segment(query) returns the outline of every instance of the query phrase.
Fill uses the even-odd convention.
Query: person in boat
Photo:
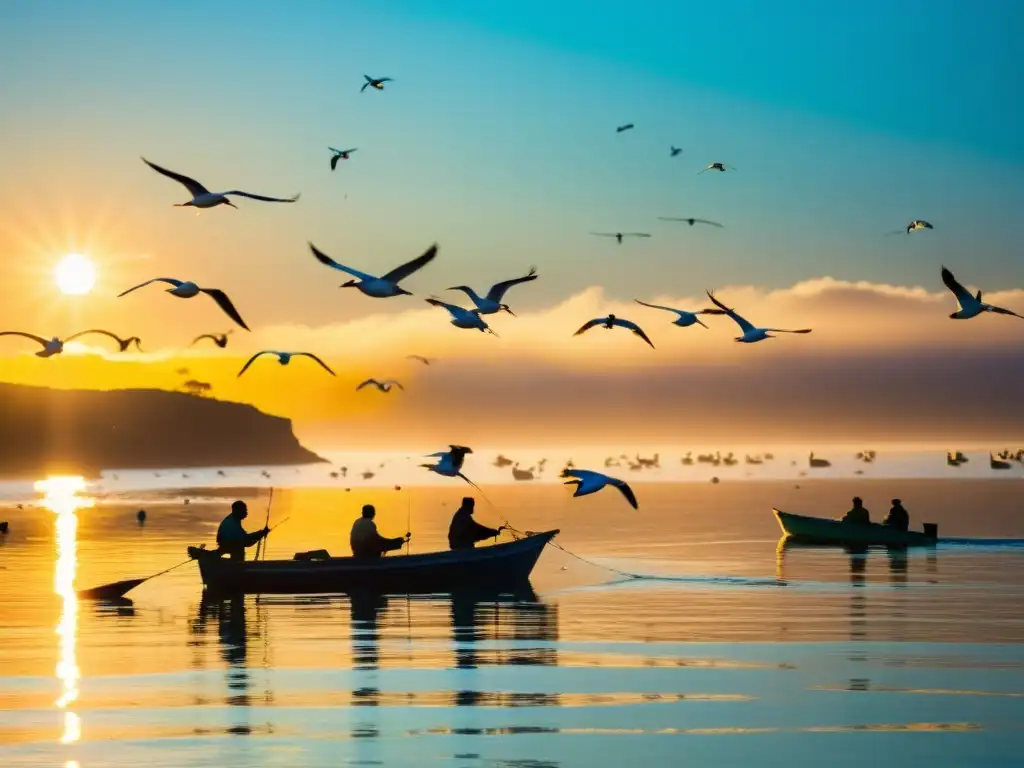
[[[846,523],[861,524],[866,525],[871,523],[869,511],[863,505],[863,500],[859,497],[852,498],[853,507],[845,515],[842,519],[842,522]]]
[[[368,504],[363,506],[361,517],[355,521],[352,527],[350,537],[350,546],[354,557],[361,558],[377,558],[386,552],[400,549],[412,536],[408,532],[405,537],[387,538],[380,535],[375,524],[374,519],[376,512],[373,505]]]
[[[485,526],[477,522],[473,517],[475,506],[475,500],[471,497],[464,497],[461,505],[454,514],[449,528],[448,537],[450,549],[454,550],[474,548],[476,542],[497,537],[504,528],[504,525],[496,529]]]
[[[891,508],[888,514],[884,520],[883,525],[895,528],[902,531],[907,531],[909,528],[909,514],[902,504],[900,499],[893,499]]]
[[[225,553],[229,555],[232,560],[245,560],[245,549],[254,545],[266,536],[269,532],[268,526],[256,532],[245,532],[241,522],[248,516],[247,506],[244,501],[237,500],[232,503],[231,512],[219,525],[216,537],[218,548],[215,553],[219,556]]]

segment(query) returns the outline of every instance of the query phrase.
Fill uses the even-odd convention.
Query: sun
[[[83,295],[89,293],[94,287],[96,280],[96,273],[94,265],[87,257],[77,253],[73,253],[66,256],[59,261],[55,268],[54,273],[55,282],[62,293],[69,295]]]

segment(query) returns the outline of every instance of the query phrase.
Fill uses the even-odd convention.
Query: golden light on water
[[[56,632],[59,638],[59,658],[55,673],[62,684],[64,691],[54,704],[65,712],[61,743],[72,743],[80,738],[80,722],[78,716],[68,708],[79,696],[78,682],[80,677],[76,654],[77,612],[77,598],[75,588],[75,578],[77,562],[77,509],[93,506],[93,500],[79,495],[86,487],[84,478],[76,476],[57,476],[35,483],[35,489],[43,495],[42,504],[56,514],[56,537],[57,557],[55,567],[55,593],[62,598],[62,609]]]

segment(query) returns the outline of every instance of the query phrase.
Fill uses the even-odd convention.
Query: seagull
[[[743,318],[716,299],[711,291],[706,292],[713,303],[722,310],[738,324],[743,332],[743,336],[734,338],[736,342],[753,343],[772,337],[769,332],[777,332],[804,334],[810,333],[812,329],[791,330],[772,328],[756,328],[750,322]]]
[[[64,343],[58,337],[54,337],[48,340],[36,335],[24,332],[12,331],[2,331],[0,336],[4,336],[8,335],[19,336],[31,339],[41,344],[43,349],[34,353],[37,357],[46,358],[59,354],[63,352]]]
[[[659,216],[658,219],[665,221],[671,221],[684,222],[688,223],[691,227],[698,223],[706,224],[720,228],[723,228],[723,225],[714,221],[697,218],[691,218],[665,217]]]
[[[716,170],[721,172],[725,172],[727,170],[736,170],[734,166],[729,165],[719,162],[712,162],[705,168],[699,171],[697,175],[699,175],[709,170]]]
[[[328,147],[330,151],[334,153],[331,159],[330,164],[331,170],[335,171],[339,159],[344,160],[349,159],[351,153],[357,151],[357,148],[353,148],[345,150],[339,150],[332,147]]]
[[[226,294],[218,289],[212,289],[200,288],[196,283],[188,281],[182,281],[172,278],[161,277],[149,280],[119,294],[118,298],[140,288],[155,282],[167,282],[175,287],[165,290],[172,295],[181,298],[191,298],[196,296],[200,293],[204,293],[210,296],[229,317],[246,330],[250,330],[241,317]]]
[[[372,87],[378,90],[384,90],[384,86],[383,83],[394,80],[390,77],[376,78],[372,78],[369,76],[364,74],[365,82],[360,90],[363,92],[368,87]]]
[[[305,356],[311,358],[333,376],[336,375],[320,358],[313,354],[308,352],[284,352],[269,350],[264,350],[253,355],[244,365],[237,375],[239,377],[243,374],[257,358],[265,354],[276,355],[279,363],[283,366],[288,365],[293,357]]]
[[[627,130],[633,129],[635,124],[629,123],[630,124],[625,124],[617,127],[616,130],[617,133],[621,133]]]
[[[909,234],[914,231],[929,229],[934,229],[932,224],[923,220],[912,220],[906,225],[905,229],[897,230],[887,233],[888,235]]]
[[[680,154],[683,150],[682,148],[678,148],[674,146],[670,146],[670,157],[675,157]]]
[[[623,238],[626,237],[638,237],[649,238],[652,236],[648,233],[634,232],[625,233],[619,232],[613,233],[591,232],[590,234],[597,236],[610,237],[614,237],[617,241],[618,244],[622,244]]]
[[[976,296],[972,295],[963,285],[959,283],[948,269],[943,266],[941,273],[942,280],[947,287],[957,298],[959,307],[958,311],[948,316],[952,319],[970,319],[986,312],[990,312],[1024,318],[1023,316],[1007,309],[988,304],[982,301],[982,290],[978,291]]]
[[[402,295],[413,295],[398,285],[399,281],[403,280],[429,263],[436,257],[438,248],[436,243],[432,245],[420,256],[396,268],[379,278],[343,265],[335,261],[320,251],[310,242],[309,245],[314,255],[321,263],[359,278],[359,280],[349,280],[339,287],[355,287],[365,295],[376,298],[384,298]]]
[[[407,355],[405,359],[416,360],[420,362],[425,365],[430,365],[434,360],[420,355],[413,354],[411,355]]]
[[[481,317],[481,311],[477,309],[470,310],[444,302],[434,296],[425,300],[429,304],[445,308],[452,315],[451,324],[458,328],[465,329],[476,329],[498,336]]]
[[[472,300],[480,314],[491,314],[503,311],[515,316],[507,304],[501,303],[502,298],[509,288],[517,284],[531,281],[537,279],[536,267],[531,267],[526,276],[508,280],[494,284],[487,293],[485,297],[479,297],[471,287],[463,285],[448,288],[448,290],[462,290]]]
[[[611,329],[616,326],[622,327],[628,329],[641,338],[653,348],[653,343],[639,326],[630,321],[618,318],[614,314],[610,314],[604,318],[596,318],[589,321],[573,334],[580,335],[591,328],[601,326],[607,329]]]
[[[640,304],[644,306],[676,313],[678,316],[672,323],[680,327],[688,327],[692,325],[697,324],[707,328],[706,324],[700,320],[698,316],[703,314],[716,315],[722,315],[727,313],[720,309],[704,309],[694,312],[674,308],[665,306],[651,304],[635,299],[636,303]]]
[[[100,334],[105,335],[117,341],[120,348],[119,352],[125,352],[133,342],[141,353],[141,341],[138,336],[133,336],[123,339],[111,332],[100,329],[91,329],[83,331],[67,337],[63,340],[66,343],[86,334]]]
[[[450,451],[431,454],[426,457],[436,457],[440,460],[435,464],[423,464],[419,466],[446,477],[459,477],[475,488],[483,493],[481,489],[461,472],[466,454],[473,453],[472,449],[464,446],[450,445]]]
[[[561,478],[575,478],[565,482],[564,485],[575,485],[576,487],[573,497],[589,495],[597,492],[606,487],[611,486],[619,490],[628,502],[634,509],[638,509],[638,503],[632,490],[626,482],[595,471],[579,469],[574,469],[567,467],[561,471]]]
[[[143,157],[143,161],[155,171],[184,185],[193,197],[191,201],[180,204],[173,204],[177,207],[183,207],[192,206],[198,209],[212,208],[218,205],[224,204],[237,208],[228,198],[229,195],[240,196],[262,201],[271,202],[293,203],[299,199],[299,193],[290,198],[278,198],[258,195],[238,190],[233,190],[217,193],[211,192],[198,182],[188,177],[163,168],[149,161]]]
[[[233,331],[229,330],[221,334],[203,334],[195,338],[190,346],[194,345],[199,341],[203,339],[210,339],[220,348],[225,348],[228,342],[228,337]]]
[[[382,392],[387,393],[395,386],[404,391],[404,386],[396,380],[379,381],[374,378],[369,378],[356,387],[356,392],[368,386],[374,386]]]

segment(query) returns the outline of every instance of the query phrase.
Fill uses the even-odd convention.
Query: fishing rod
[[[268,529],[274,491],[274,487],[271,487],[269,495],[264,528]],[[264,544],[266,537],[264,536],[257,544],[257,549],[255,559],[257,562],[260,558],[261,548],[265,557],[265,544]],[[269,530],[267,530],[267,534],[269,535]]]

